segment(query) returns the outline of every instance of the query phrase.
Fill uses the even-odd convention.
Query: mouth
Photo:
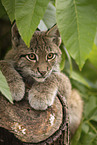
[[[50,75],[52,71],[50,71],[50,72],[43,76],[33,76],[34,79],[38,82],[44,82]]]
[[[46,78],[47,77],[32,77],[38,82],[44,82]]]

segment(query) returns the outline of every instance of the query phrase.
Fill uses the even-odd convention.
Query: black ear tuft
[[[61,44],[61,39],[59,31],[57,27],[57,24],[55,24],[55,25],[46,31],[46,35],[47,35],[52,38],[52,41],[58,46],[62,45]]]
[[[12,36],[12,44],[15,49],[20,43],[20,39],[21,37],[19,33],[17,28],[16,23],[14,23],[11,30]]]
[[[39,27],[38,29],[37,27],[36,31],[40,31]]]

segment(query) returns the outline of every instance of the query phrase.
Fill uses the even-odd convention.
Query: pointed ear
[[[58,28],[57,29],[57,24],[55,24],[55,25],[46,31],[46,35],[47,35],[52,38],[52,41],[58,46],[62,45],[61,44],[61,39]]]
[[[17,28],[16,23],[14,23],[11,30],[12,36],[12,44],[15,49],[20,43],[21,36],[20,35]]]

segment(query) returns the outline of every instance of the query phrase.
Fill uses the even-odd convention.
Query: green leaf
[[[49,3],[43,18],[40,22],[40,23],[38,27],[41,31],[44,31],[53,26],[56,22],[56,8],[50,3]]]
[[[75,0],[56,0],[56,18],[60,32],[61,35],[64,43],[71,56],[73,57],[80,68],[80,69],[82,68],[84,64],[86,59],[87,59],[89,54],[92,49],[93,44],[95,35],[96,34],[97,20],[97,0],[79,0],[81,1]]]
[[[89,55],[89,59],[93,65],[97,68],[97,47],[94,43],[93,48],[90,54]]]
[[[97,144],[93,144],[94,140],[96,140],[97,136],[97,135],[91,132],[90,133],[85,135],[83,140],[82,141],[82,145],[95,145]]]
[[[3,5],[4,6],[7,13],[11,21],[13,22],[15,18],[15,0],[1,0]]]
[[[89,125],[88,125],[85,123],[83,123],[82,126],[82,130],[86,133],[88,133],[89,129]]]
[[[97,114],[94,116],[91,117],[91,120],[96,121],[97,122]],[[96,112],[97,113],[97,112]]]
[[[91,120],[96,121],[97,123],[97,108],[93,113],[90,119]]]
[[[60,68],[61,72],[64,68],[65,64],[65,52],[63,48],[64,47],[60,47],[62,53],[61,57]]]
[[[31,40],[32,35],[36,29],[41,19],[42,19],[48,4],[49,0],[16,0],[15,3],[15,13],[16,23],[18,28],[23,40],[25,41],[25,42],[29,47],[30,38]]]
[[[13,103],[12,98],[9,87],[8,86],[7,82],[1,71],[0,72],[0,90],[3,95],[12,103]]]
[[[43,18],[43,20],[47,27],[48,28],[52,27],[56,22],[56,8],[50,3],[49,3]]]
[[[84,112],[85,118],[89,118],[90,120],[90,118],[93,114],[93,111],[94,113],[97,107],[97,101],[96,96],[90,96],[89,99],[85,104],[84,108]]]
[[[72,71],[71,74],[71,78],[86,86],[86,87],[90,87],[88,83],[85,78],[78,73],[74,71]]]
[[[78,142],[80,138],[81,134],[82,127],[82,123],[81,123],[74,136],[72,140],[71,141],[71,145],[78,145]]]
[[[71,76],[72,70],[72,61],[70,56],[65,46],[63,46],[65,52],[67,56],[70,68],[70,72],[69,72]]]

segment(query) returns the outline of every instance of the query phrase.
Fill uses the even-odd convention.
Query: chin
[[[40,78],[32,77],[38,82],[44,82],[46,78]]]

